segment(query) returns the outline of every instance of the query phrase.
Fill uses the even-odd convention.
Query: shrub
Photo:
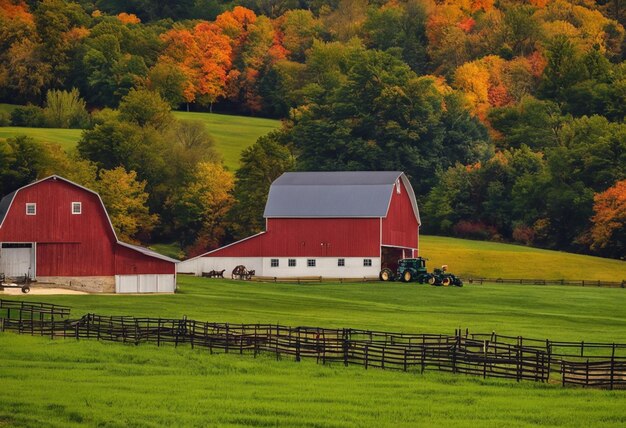
[[[0,126],[4,127],[5,126],[10,126],[11,124],[11,117],[10,113],[6,112],[0,112]]]
[[[14,126],[31,127],[43,127],[45,123],[43,109],[37,106],[28,104],[30,105],[16,107],[11,114],[11,122]]]
[[[80,96],[78,90],[74,88],[71,91],[53,90],[48,91],[46,97],[46,106],[44,110],[44,115],[47,126],[55,128],[88,128],[90,121],[85,102]]]
[[[530,245],[534,242],[535,236],[535,232],[533,228],[525,225],[519,225],[514,228],[512,233],[512,237],[516,242],[521,243],[525,245]]]
[[[490,240],[497,235],[497,230],[495,227],[485,224],[481,222],[474,222],[462,220],[457,223],[453,228],[454,235],[459,237],[471,239],[486,240]]]

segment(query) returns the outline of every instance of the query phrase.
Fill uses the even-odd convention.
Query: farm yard
[[[56,340],[5,333],[0,335],[0,373],[7,399],[0,401],[0,421],[11,426],[49,424],[53,426],[90,425],[246,425],[319,426],[412,425],[419,424],[463,426],[525,426],[532,425],[555,426],[623,426],[626,416],[623,404],[624,392],[573,388],[537,383],[487,379],[432,372],[423,374],[395,372],[334,364],[322,366],[308,359],[296,364],[291,357],[279,362],[267,355],[213,355],[202,349],[128,345],[90,341]],[[458,289],[391,283],[291,285],[238,282],[179,276],[180,293],[164,296],[89,295],[85,296],[36,296],[36,300],[71,306],[74,317],[89,312],[116,315],[182,317],[219,322],[346,327],[418,333],[422,332],[452,334],[458,327],[475,331],[551,339],[626,342],[626,313],[623,290],[556,286],[473,285]]]

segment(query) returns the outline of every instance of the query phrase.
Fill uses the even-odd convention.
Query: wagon
[[[3,272],[0,276],[0,291],[2,291],[6,288],[17,288],[21,289],[22,293],[26,294],[30,292],[30,285],[32,281],[30,277],[26,274],[17,278],[13,282],[9,282],[9,278],[7,278]]]

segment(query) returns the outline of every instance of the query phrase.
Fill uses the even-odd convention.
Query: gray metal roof
[[[386,217],[395,183],[401,178],[414,204],[415,215],[419,223],[419,216],[412,188],[406,177],[402,172],[394,171],[343,171],[341,172],[293,172],[285,173],[276,180],[271,185],[263,217],[270,218],[292,217],[309,218],[324,217],[328,218],[349,217]]]
[[[2,224],[7,214],[12,201],[17,192],[18,191],[14,191],[4,197],[0,201],[0,225]]]

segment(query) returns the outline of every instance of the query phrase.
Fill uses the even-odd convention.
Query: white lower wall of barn
[[[234,268],[239,265],[244,265],[249,270],[255,270],[257,275],[261,275],[263,264],[263,258],[259,257],[201,257],[199,258],[183,261],[177,264],[177,272],[182,273],[191,273],[199,277],[204,272],[209,272],[212,270],[220,271],[225,269],[224,278],[230,278]]]
[[[172,274],[141,274],[137,275],[115,275],[115,289],[116,293],[174,293],[176,288],[176,275]]]
[[[313,258],[299,257],[293,258],[296,262],[296,266],[289,266],[288,262],[290,258],[286,257],[201,257],[196,259],[180,262],[177,267],[179,273],[191,273],[199,277],[204,272],[215,270],[220,271],[225,269],[224,278],[230,278],[233,269],[238,265],[243,265],[249,270],[255,270],[256,276],[274,277],[281,278],[318,276],[332,278],[352,278],[377,277],[381,268],[381,259],[377,257],[366,258],[360,257],[343,258],[345,262],[345,266],[338,266],[338,257],[321,257]],[[316,266],[311,268],[307,263],[309,259],[314,259]],[[364,266],[364,259],[370,259],[373,266]],[[272,259],[278,259],[278,267],[272,267]]]

